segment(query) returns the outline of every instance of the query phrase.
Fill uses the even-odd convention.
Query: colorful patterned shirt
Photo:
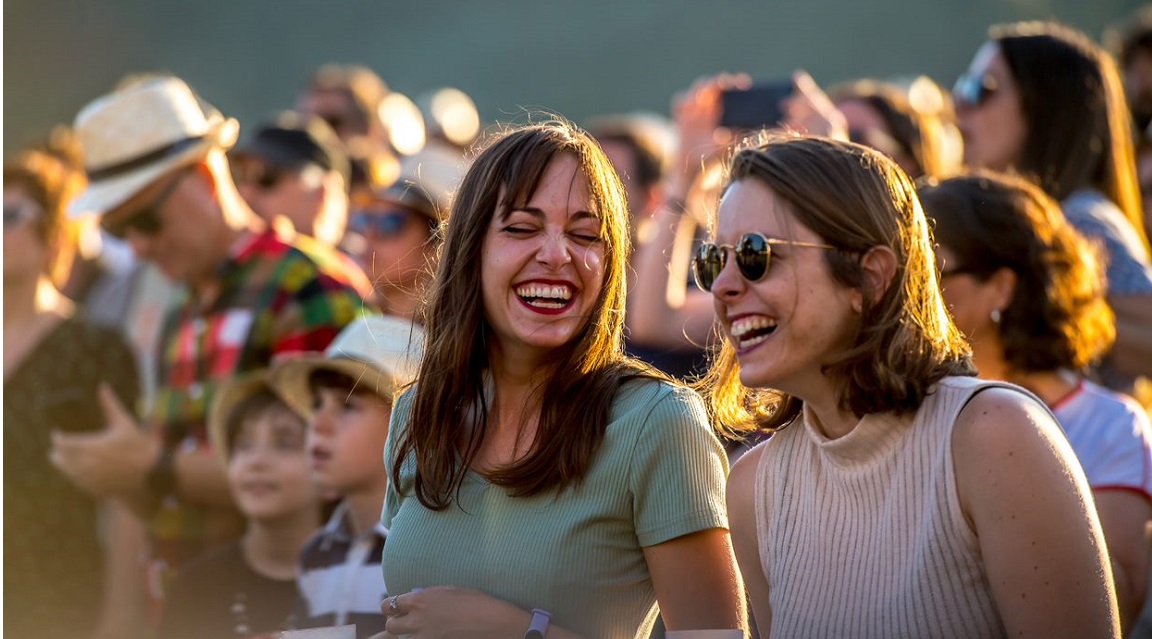
[[[367,280],[362,273],[355,273],[331,251],[313,246],[302,248],[287,242],[272,231],[243,238],[219,269],[220,292],[205,305],[186,292],[168,314],[161,333],[158,370],[159,386],[151,416],[167,448],[192,451],[208,447],[205,419],[217,387],[233,375],[269,365],[274,359],[295,353],[323,350],[342,328],[361,312]],[[155,569],[176,568],[198,554],[208,545],[217,543],[239,534],[242,523],[237,514],[185,503],[171,495],[163,500],[151,523],[154,557],[164,562]]]

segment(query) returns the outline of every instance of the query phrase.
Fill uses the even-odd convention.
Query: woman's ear
[[[995,271],[986,284],[992,287],[992,294],[994,298],[996,310],[1001,311],[1010,305],[1015,294],[1015,289],[1018,279],[1016,273],[1012,270],[1006,267],[1001,267]]]
[[[862,275],[861,288],[862,295],[853,300],[853,308],[858,313],[863,312],[863,299],[878,300],[883,296],[891,284],[896,272],[897,260],[891,249],[885,246],[873,246],[865,252],[860,261]]]

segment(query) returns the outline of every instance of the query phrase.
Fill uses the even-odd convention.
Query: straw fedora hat
[[[102,214],[122,204],[168,171],[191,163],[203,157],[213,148],[229,149],[235,144],[239,130],[238,122],[221,114],[213,107],[201,102],[185,82],[175,77],[157,77],[130,84],[95,100],[83,108],[76,118],[74,126],[83,148],[89,187],[70,204],[69,215],[73,218],[92,213]]]
[[[281,363],[275,367],[273,383],[286,402],[300,414],[310,419],[315,405],[309,380],[313,372],[324,370],[343,374],[354,380],[358,389],[374,393],[391,402],[397,390],[412,381],[418,372],[423,353],[424,333],[420,326],[407,320],[388,316],[366,316],[352,322],[337,336],[323,354],[304,355]]]
[[[262,368],[235,376],[221,386],[215,397],[210,408],[207,421],[209,438],[213,448],[227,464],[230,455],[228,425],[233,413],[241,403],[261,392],[270,392],[280,398],[278,390],[272,385],[272,369]]]

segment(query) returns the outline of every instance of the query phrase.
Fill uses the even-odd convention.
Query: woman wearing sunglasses
[[[777,432],[738,461],[729,479],[728,502],[734,544],[757,624],[763,637],[1119,637],[1117,613],[1103,537],[1082,473],[1054,418],[1039,400],[1013,385],[976,380],[968,346],[947,313],[937,285],[930,233],[911,181],[893,162],[867,147],[820,138],[778,138],[736,153],[717,215],[714,243],[704,244],[693,261],[700,287],[711,291],[725,341],[710,374],[713,405],[720,422],[741,433],[766,428]]]
[[[458,153],[441,148],[428,148],[405,161],[401,175],[395,183],[356,202],[349,215],[348,232],[343,243],[356,257],[374,284],[374,303],[383,313],[419,322],[427,285],[431,280],[440,243],[439,225],[447,215],[450,196],[466,165],[465,159]]]
[[[382,519],[389,532],[383,555],[384,576],[390,596],[382,606],[389,636],[648,638],[659,610],[668,630],[744,628],[744,598],[732,552],[722,497],[726,461],[697,394],[623,354],[624,306],[630,232],[623,187],[602,149],[585,133],[563,122],[551,122],[511,129],[480,153],[464,178],[454,202],[426,318],[426,349],[415,385],[396,400],[384,456],[390,480]]]
[[[1027,22],[992,27],[989,40],[977,52],[966,74],[958,80],[954,92],[958,123],[964,138],[966,163],[974,167],[1016,172],[1033,180],[1060,203],[1069,222],[1083,234],[1102,243],[1107,261],[1108,301],[1116,313],[1118,337],[1108,365],[1102,372],[1110,386],[1130,393],[1134,375],[1152,375],[1152,295],[1152,270],[1132,144],[1131,123],[1119,74],[1112,59],[1085,35],[1061,24]]]
[[[83,176],[47,151],[25,151],[5,161],[3,172],[3,307],[4,574],[5,586],[4,635],[53,638],[126,636],[134,634],[132,596],[136,584],[139,527],[123,506],[87,495],[49,462],[50,443],[56,432],[89,433],[104,429],[103,396],[116,396],[125,406],[132,406],[139,394],[135,356],[118,332],[92,324],[57,288],[67,276],[76,232],[64,215],[67,203],[83,184]]]

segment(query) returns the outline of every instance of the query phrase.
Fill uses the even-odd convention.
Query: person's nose
[[[537,251],[537,260],[543,264],[551,268],[559,268],[568,263],[572,262],[572,256],[571,249],[568,238],[561,234],[556,235],[550,234],[543,234],[542,244]]]
[[[310,425],[310,431],[319,434],[327,434],[332,432],[335,426],[335,410],[334,402],[328,399],[321,399],[318,404],[314,412]]]
[[[737,297],[746,290],[747,282],[739,271],[734,259],[732,258],[730,249],[721,249],[729,252],[727,258],[713,283],[711,292],[715,298],[722,301]]]

